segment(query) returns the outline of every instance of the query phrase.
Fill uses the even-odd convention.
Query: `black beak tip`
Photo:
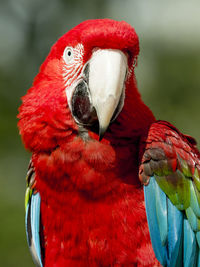
[[[99,130],[99,141],[101,141],[102,140],[107,129],[107,127],[100,127]]]

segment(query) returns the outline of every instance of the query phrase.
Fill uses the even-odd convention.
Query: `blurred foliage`
[[[147,43],[148,47],[145,52],[145,54],[149,52],[150,56],[149,61],[151,62],[153,70],[150,70],[150,75],[154,76],[144,81],[142,87],[142,94],[144,102],[151,108],[157,119],[168,120],[184,133],[194,136],[200,142],[199,106],[200,96],[200,49],[190,50],[181,50],[177,47],[169,48],[161,44],[156,43],[153,44]],[[142,69],[140,69],[138,82],[138,86],[140,89],[140,81],[142,78]]]
[[[1,51],[0,64],[0,210],[1,214],[0,227],[0,244],[1,266],[9,267],[22,266],[34,266],[27,248],[24,226],[24,203],[25,177],[30,155],[24,149],[19,136],[17,126],[17,110],[21,102],[20,97],[25,94],[45,57],[48,53],[52,44],[65,32],[82,21],[90,18],[110,17],[121,20],[126,18],[133,26],[142,24],[146,27],[145,20],[139,20],[140,14],[137,1],[123,1],[124,8],[117,8],[121,1],[105,0],[56,0],[34,0],[0,0],[0,32],[1,38],[0,47]],[[195,49],[189,46],[181,47],[177,44],[169,45],[168,41],[161,38],[148,38],[143,35],[143,29],[138,26],[141,48],[141,54],[136,72],[139,88],[146,104],[151,108],[158,119],[165,119],[173,123],[184,132],[193,135],[198,141],[200,132],[199,113],[200,87],[200,54],[199,43]],[[157,1],[152,1],[155,7]],[[145,14],[151,14],[151,9]],[[170,18],[170,10],[168,10]]]

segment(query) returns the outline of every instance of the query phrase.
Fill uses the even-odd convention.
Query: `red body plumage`
[[[139,159],[139,145],[141,136],[145,134],[151,123],[155,121],[154,117],[149,109],[143,103],[137,90],[132,65],[139,52],[139,46],[137,36],[132,27],[124,22],[117,22],[110,20],[99,20],[95,21],[88,21],[79,25],[59,39],[52,49],[49,55],[43,64],[34,82],[33,86],[23,98],[23,103],[20,108],[19,121],[20,132],[26,147],[33,152],[32,159],[36,176],[35,188],[41,194],[41,229],[44,267],[57,266],[61,267],[68,266],[153,266],[157,264],[151,245],[145,211],[143,195],[143,191],[138,177]],[[63,78],[63,60],[61,56],[65,47],[69,45],[75,46],[79,43],[83,44],[85,50],[82,59],[83,64],[89,59],[93,48],[105,48],[120,49],[129,55],[128,65],[131,70],[126,81],[126,95],[123,109],[113,124],[111,124],[102,141],[98,141],[98,135],[88,130],[89,140],[85,141],[78,133],[78,127],[73,118],[67,102],[65,90],[65,82]]]

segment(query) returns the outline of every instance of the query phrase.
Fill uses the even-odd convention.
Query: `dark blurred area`
[[[200,11],[200,1],[164,1],[155,0],[149,1],[115,0],[42,0],[0,0],[0,50],[1,54],[0,61],[0,211],[1,215],[0,224],[0,252],[1,266],[9,267],[24,266],[34,266],[27,247],[24,226],[24,205],[25,177],[30,155],[24,148],[18,133],[16,116],[21,102],[20,98],[26,93],[38,71],[39,67],[44,60],[54,42],[67,31],[84,20],[88,19],[109,17],[118,20],[125,20],[134,26],[139,36],[141,49],[136,74],[139,89],[146,104],[151,108],[158,119],[168,120],[185,133],[193,136],[200,141],[200,104]]]

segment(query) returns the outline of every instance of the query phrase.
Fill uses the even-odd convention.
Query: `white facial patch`
[[[82,44],[79,44],[75,47],[69,47],[71,46],[66,47],[63,53],[63,59],[65,63],[63,69],[63,76],[65,83],[66,93],[69,107],[70,107],[71,110],[71,99],[75,86],[74,82],[78,83],[78,79],[80,78],[82,69],[83,67],[83,60],[84,48]]]

